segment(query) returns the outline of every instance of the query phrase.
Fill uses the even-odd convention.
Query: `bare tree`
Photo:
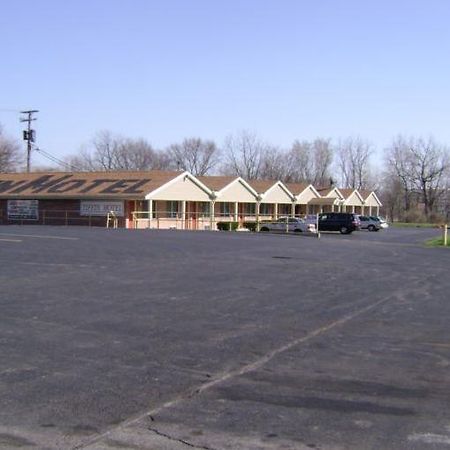
[[[333,159],[333,152],[329,139],[316,138],[313,142],[296,140],[289,151],[286,156],[286,181],[291,182],[305,182],[312,183],[318,186],[322,186],[328,183],[331,175],[331,166]]]
[[[448,181],[450,166],[450,157],[448,149],[435,142],[433,138],[407,138],[400,136],[393,140],[392,144],[386,151],[387,173],[397,180],[401,187],[401,195],[403,199],[403,207],[406,214],[413,208],[418,198],[423,204],[425,216],[429,219],[431,215],[435,210],[436,203],[444,195]]]
[[[310,142],[306,141],[301,141],[296,140],[286,155],[286,172],[285,181],[290,182],[311,182],[314,170],[314,164],[312,156],[312,147]]]
[[[93,171],[97,170],[104,171],[127,170],[150,170],[157,169],[161,170],[171,168],[171,164],[169,158],[156,150],[144,139],[132,139],[114,135],[109,131],[103,131],[98,133],[90,143],[90,147],[83,147],[77,155],[66,158],[67,165],[71,167],[75,170],[86,171]]]
[[[279,149],[280,148],[269,146],[271,147],[267,147],[264,157],[262,158],[260,170],[260,178],[264,179],[275,180],[286,180],[286,171],[287,167],[286,160],[286,153]]]
[[[410,148],[411,142],[401,136],[399,136],[393,140],[392,145],[385,150],[386,178],[392,178],[396,179],[401,187],[401,191],[396,189],[397,195],[401,194],[403,201],[403,209],[405,213],[411,209],[412,194],[413,190],[412,167],[413,162],[411,157]]]
[[[20,165],[23,164],[23,156],[21,155],[19,143],[14,140],[8,137],[4,134],[1,125],[0,127],[0,172],[13,172],[19,169]]]
[[[226,159],[221,172],[232,175],[237,175],[249,180],[260,178],[262,166],[268,151],[268,147],[266,143],[262,142],[256,134],[247,130],[243,130],[235,135],[230,135],[226,137],[224,147]]]
[[[449,167],[449,153],[447,149],[439,145],[431,138],[426,140],[422,139],[416,140],[414,144],[410,148],[412,163],[412,175],[414,184],[421,194],[424,206],[424,211],[427,219],[434,210],[436,202],[444,193],[443,189]]]
[[[174,144],[169,147],[167,153],[173,167],[177,167],[190,172],[196,176],[202,176],[207,174],[213,170],[219,162],[220,156],[219,151],[216,145],[213,141],[204,141],[199,138],[190,138],[182,140],[184,141],[179,144]]]
[[[338,165],[341,176],[341,182],[343,186],[356,189],[365,188],[367,185],[369,175],[370,159],[372,153],[372,149],[370,144],[359,137],[350,137],[338,143],[337,148]]]
[[[330,139],[316,138],[312,144],[313,154],[313,177],[311,181],[314,185],[319,186],[325,186],[329,181],[331,177],[331,168],[333,160],[333,151]]]

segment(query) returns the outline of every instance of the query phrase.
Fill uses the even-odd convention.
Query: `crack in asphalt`
[[[169,440],[178,442],[192,448],[204,450],[215,450],[211,447],[207,446],[198,446],[179,438],[176,438],[160,431],[155,428],[149,427],[148,430],[154,433],[159,436],[166,438]]]
[[[125,428],[138,422],[147,417],[151,417],[163,410],[171,407],[183,401],[190,399],[215,386],[235,377],[240,376],[261,367],[278,355],[312,339],[327,332],[336,327],[342,325],[367,312],[397,297],[397,293],[393,293],[375,302],[365,306],[336,320],[314,330],[299,338],[290,341],[284,345],[271,351],[253,363],[247,364],[240,368],[228,372],[202,385],[189,390],[183,394],[176,397],[149,411],[124,421],[113,428],[105,430],[104,432],[81,443],[73,447],[73,450],[80,450],[103,439],[115,430]]]

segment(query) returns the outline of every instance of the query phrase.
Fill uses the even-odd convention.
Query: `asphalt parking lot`
[[[438,234],[437,230],[415,229],[391,229],[377,233],[359,232],[351,235],[325,234],[321,237],[218,232],[136,231],[57,227],[0,226],[0,448],[77,449],[318,449],[450,449],[450,282],[448,276],[450,250],[424,247],[421,242]]]

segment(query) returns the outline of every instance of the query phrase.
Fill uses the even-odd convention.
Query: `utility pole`
[[[23,130],[23,140],[27,142],[27,163],[26,170],[28,174],[30,172],[31,152],[32,148],[32,144],[35,140],[35,130],[31,129],[31,122],[37,120],[32,115],[39,112],[38,110],[29,110],[25,111],[21,111],[21,114],[25,114],[27,116],[21,118],[19,122],[27,122],[27,130]]]

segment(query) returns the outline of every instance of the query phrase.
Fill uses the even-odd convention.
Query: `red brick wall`
[[[0,224],[31,224],[60,225],[70,225],[93,226],[106,227],[106,217],[90,216],[80,216],[79,212],[80,206],[80,200],[39,200],[39,220],[8,220],[7,211],[7,200],[0,199]],[[125,218],[119,218],[119,227],[125,227]]]

